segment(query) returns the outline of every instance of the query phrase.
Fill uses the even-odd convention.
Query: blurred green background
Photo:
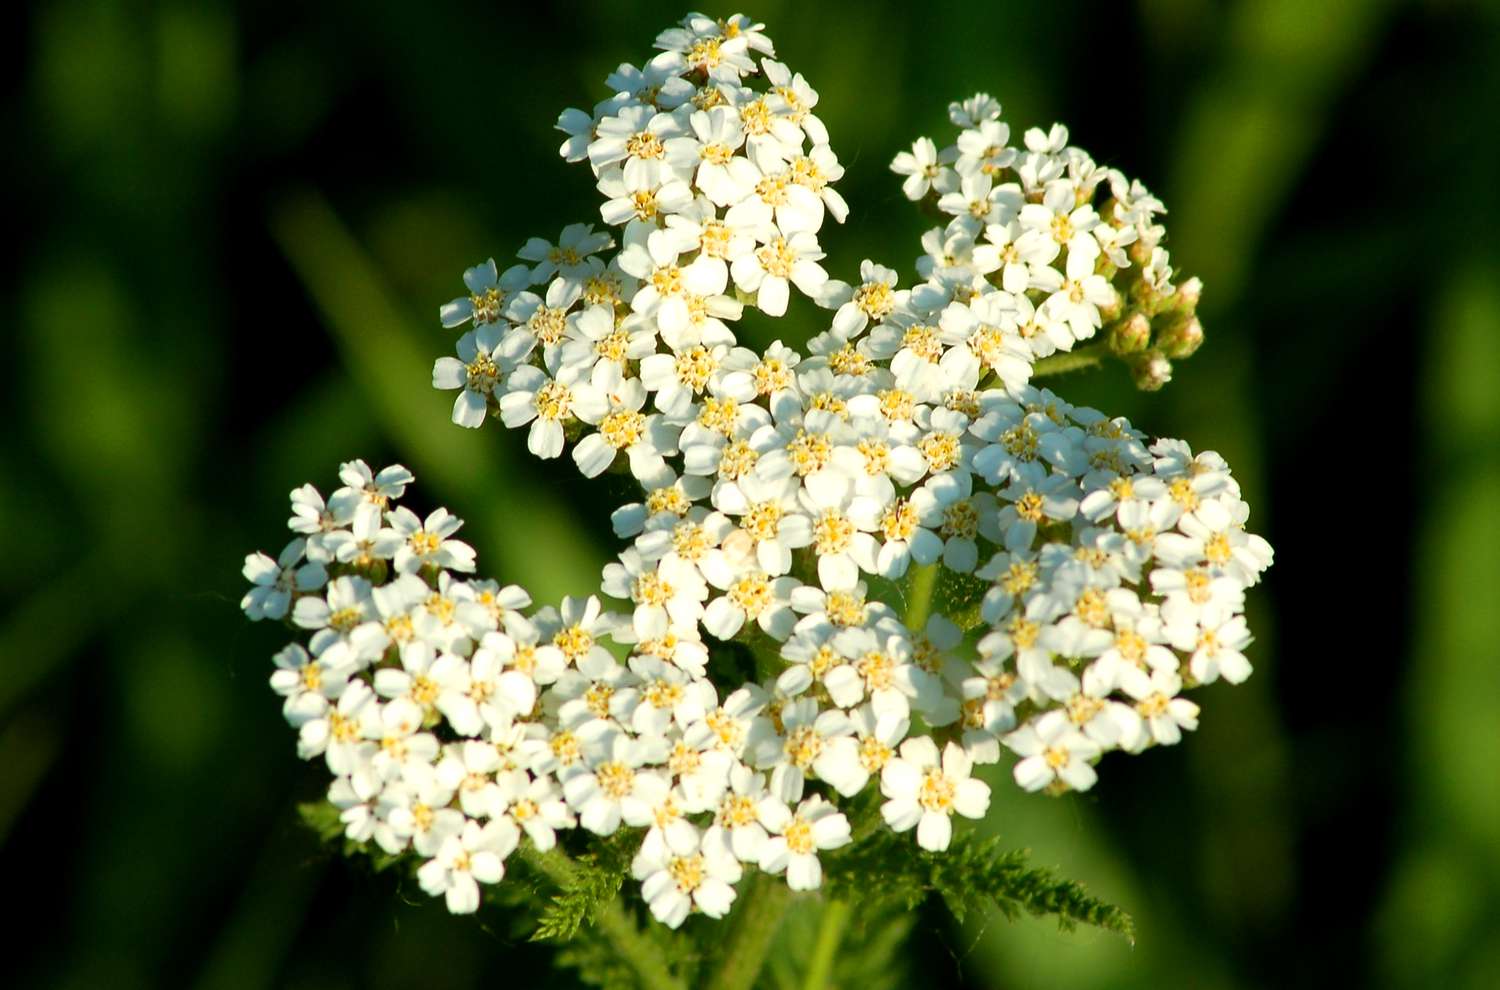
[[[429,389],[430,361],[451,346],[435,317],[469,264],[598,213],[586,169],[557,159],[556,113],[595,102],[613,65],[647,58],[654,33],[683,10],[629,3],[505,12],[499,4],[284,4],[54,2],[16,9],[3,36],[15,262],[3,269],[9,345],[0,459],[5,568],[0,573],[0,859],[14,908],[0,984],[30,987],[468,987],[540,983],[545,957],[479,921],[450,919],[416,890],[322,855],[292,809],[321,790],[322,770],[299,763],[265,679],[281,633],[239,617],[243,554],[282,546],[287,491],[307,479],[330,488],[340,459],[402,460],[418,474],[417,500],[462,514],[490,574],[527,583],[542,600],[591,586],[611,549],[605,513],[614,495],[576,484],[570,464],[538,466],[515,435],[451,427],[446,396]],[[767,0],[755,8],[785,59],[819,88],[853,216],[825,239],[837,275],[873,255],[909,273],[925,223],[904,201],[886,163],[921,133],[947,140],[945,104],[981,88],[998,96],[1014,129],[1062,120],[1097,158],[1139,177],[1166,200],[1173,262],[1204,279],[1208,344],[1159,396],[1134,395],[1118,369],[1057,380],[1058,390],[1230,458],[1278,559],[1251,606],[1258,674],[1242,689],[1208,688],[1202,730],[1183,748],[1108,762],[1095,792],[1059,802],[1000,789],[988,825],[1136,915],[1140,941],[990,918],[958,928],[935,907],[922,915],[908,964],[924,985],[1003,987],[1500,987],[1500,243],[1500,15],[1493,4],[1171,0],[1116,4],[797,4]],[[818,315],[804,305],[785,324],[747,324],[752,339],[806,339]]]

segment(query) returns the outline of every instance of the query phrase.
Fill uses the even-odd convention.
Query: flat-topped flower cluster
[[[760,24],[692,15],[657,38],[658,56],[607,79],[612,96],[589,111],[565,111],[563,156],[593,169],[610,233],[575,223],[554,244],[533,238],[504,272],[491,260],[464,273],[468,294],[441,308],[444,326],[469,326],[432,373],[435,387],[456,390],[454,422],[524,427],[537,457],[571,456],[584,476],[628,470],[643,492],[611,518],[624,547],[596,590],[623,604],[612,613],[592,594],[533,611],[523,589],[474,578],[475,556],[445,509],[420,517],[398,503],[412,479],[405,469],[348,462],[328,499],[310,485],[293,492],[292,541],[278,558],[247,557],[247,615],[288,621],[308,636],[278,653],[273,681],[306,759],[325,759],[349,838],[420,858],[419,882],[455,911],[473,911],[520,841],[548,851],[562,829],[639,835],[633,871],[654,917],[675,927],[692,911],[722,917],[747,864],[784,877],[796,891],[821,885],[820,854],[850,842],[854,798],[878,786],[882,821],[932,852],[948,848],[954,816],[983,817],[991,791],[971,770],[1015,753],[1014,781],[1028,791],[1090,788],[1100,754],[1175,743],[1199,718],[1185,688],[1249,676],[1243,594],[1271,561],[1270,546],[1244,529],[1249,510],[1222,459],[1175,441],[1150,442],[1124,420],[1072,405],[1030,382],[1037,361],[1098,336],[1151,388],[1199,341],[1196,279],[1173,286],[1157,199],[1068,144],[1063,128],[1030,131],[1015,149],[996,102],[983,95],[950,107],[958,142],[941,153],[925,138],[893,162],[909,199],[928,199],[952,221],[924,237],[916,285],[867,260],[851,284],[829,278],[816,235],[848,210],[831,185],[842,175],[807,81],[777,61]],[[760,352],[740,345],[732,327],[748,305],[781,317],[794,288],[833,315],[802,353],[778,341]],[[756,667],[728,681],[730,640]]]

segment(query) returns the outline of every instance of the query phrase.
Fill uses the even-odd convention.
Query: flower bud
[[[1173,307],[1188,315],[1195,313],[1196,307],[1201,297],[1202,289],[1202,281],[1195,276],[1188,279],[1178,286],[1171,303]]]
[[[1138,279],[1129,286],[1129,300],[1139,309],[1148,315],[1154,315],[1160,312],[1166,300],[1159,291],[1144,279]]]
[[[1180,321],[1168,327],[1158,338],[1158,343],[1162,351],[1169,357],[1178,359],[1188,357],[1200,347],[1204,339],[1204,333],[1200,321],[1194,316]]]
[[[1123,309],[1124,301],[1120,292],[1110,285],[1111,300],[1099,306],[1099,310],[1102,320],[1107,323],[1118,319]],[[1112,275],[1105,275],[1106,279]]]
[[[1108,339],[1109,348],[1114,354],[1122,356],[1137,353],[1146,349],[1150,342],[1151,330],[1151,321],[1144,313],[1137,311],[1125,320],[1113,324]]]
[[[1155,391],[1160,389],[1171,380],[1172,368],[1170,361],[1160,350],[1153,349],[1139,355],[1131,364],[1132,375],[1137,388],[1144,391]]]

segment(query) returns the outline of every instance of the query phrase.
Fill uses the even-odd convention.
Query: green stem
[[[616,896],[597,913],[592,922],[635,973],[641,986],[650,990],[687,990],[686,984],[673,973],[660,951],[660,946],[644,936],[636,922],[624,908],[620,896]],[[574,878],[576,868],[571,859],[558,848],[544,854],[526,842],[516,853],[530,866],[560,886],[565,885]]]
[[[806,972],[802,986],[804,990],[825,990],[832,975],[834,960],[852,912],[851,904],[841,900],[830,900],[824,907],[816,942]]]
[[[757,875],[746,882],[737,911],[738,919],[719,959],[718,970],[709,985],[714,990],[748,990],[753,987],[784,917],[791,894],[785,882],[779,878]]]
[[[904,622],[913,633],[919,632],[926,623],[930,613],[932,601],[937,581],[939,564],[933,563],[916,567],[909,572],[910,578]]]
[[[1098,366],[1107,353],[1106,345],[1101,342],[1082,347],[1069,352],[1058,352],[1036,361],[1032,371],[1032,378],[1037,378],[1092,368]]]

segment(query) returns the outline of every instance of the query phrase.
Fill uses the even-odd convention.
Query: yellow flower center
[[[571,403],[571,393],[567,386],[555,381],[548,381],[539,388],[535,396],[535,403],[539,417],[548,420],[559,421],[568,415]]]
[[[778,502],[766,501],[752,505],[741,519],[741,526],[754,541],[760,542],[776,538],[783,512]]]
[[[891,313],[895,305],[895,299],[891,286],[884,282],[869,282],[861,285],[855,292],[852,300],[856,307],[872,321],[879,321]]]
[[[718,472],[719,477],[726,480],[735,480],[745,476],[753,470],[758,460],[759,455],[747,440],[736,440],[727,445],[721,457]]]
[[[816,554],[823,555],[841,553],[848,548],[856,531],[856,527],[836,509],[826,509],[819,516],[815,523],[814,529]]]
[[[630,136],[626,143],[626,151],[629,156],[641,159],[661,159],[665,153],[664,145],[655,134],[649,131],[640,131]]]
[[[630,794],[634,784],[635,776],[631,768],[618,761],[610,761],[602,764],[595,772],[596,779],[601,790],[610,798],[618,800]]]
[[[575,625],[560,631],[553,637],[553,645],[557,647],[570,662],[574,662],[590,652],[594,645],[594,638],[590,633],[579,625]]]
[[[824,742],[811,726],[803,726],[793,731],[785,741],[784,750],[788,758],[798,767],[805,770],[810,767],[821,751]]]
[[[972,539],[977,535],[979,523],[979,513],[970,500],[964,499],[953,503],[945,509],[941,530],[941,534],[946,538]]]
[[[757,617],[772,604],[773,594],[769,581],[764,574],[753,573],[740,578],[731,585],[726,593],[731,603],[740,608],[751,618]]]
[[[644,434],[646,419],[645,415],[637,411],[621,409],[606,415],[600,423],[599,431],[606,443],[618,450],[628,448],[640,442]]]
[[[917,447],[926,460],[930,470],[935,473],[949,470],[957,464],[960,448],[960,441],[956,434],[944,432],[935,432],[924,435]]]
[[[919,802],[926,812],[950,813],[956,793],[955,783],[938,768],[932,767],[925,770],[918,796]]]

